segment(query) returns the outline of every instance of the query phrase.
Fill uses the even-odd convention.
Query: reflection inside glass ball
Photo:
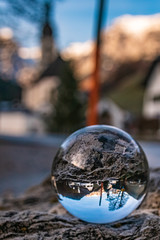
[[[84,221],[95,223],[107,223],[119,220],[125,217],[138,207],[141,203],[146,193],[149,175],[148,164],[144,152],[138,143],[127,133],[119,129],[110,126],[100,125],[95,125],[78,130],[67,138],[60,148],[53,162],[52,169],[52,176],[51,181],[59,200],[64,207],[73,215]]]

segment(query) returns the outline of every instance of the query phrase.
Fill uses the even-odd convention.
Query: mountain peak
[[[137,62],[141,61],[150,62],[154,60],[160,53],[160,14],[156,14],[154,15],[146,15],[144,16],[140,15],[136,16],[130,15],[125,15],[118,18],[114,21],[112,25],[105,30],[102,34],[102,44],[101,48],[102,58],[102,67],[104,74],[104,76],[108,75],[112,71],[114,66],[124,64],[130,62]],[[94,64],[93,57],[93,51],[95,42],[91,42],[79,43],[75,43],[69,46],[62,54],[66,59],[72,59],[75,65],[75,72],[82,80],[85,76],[89,76],[93,71]]]
[[[152,28],[154,30],[160,30],[160,14],[157,14],[153,15],[124,15],[116,19],[110,29],[116,27],[120,27],[124,31],[129,34],[140,35],[144,33],[148,32],[148,30]]]

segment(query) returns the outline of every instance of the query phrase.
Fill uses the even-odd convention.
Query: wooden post
[[[90,91],[89,98],[87,116],[87,125],[93,125],[98,124],[98,105],[99,99],[100,81],[100,70],[99,72],[100,66],[100,45],[101,43],[100,36],[102,24],[103,15],[104,7],[105,0],[98,0],[99,4],[99,8],[98,11],[99,11],[98,15],[98,19],[96,33],[96,43],[94,55],[94,70],[92,78],[92,87]]]

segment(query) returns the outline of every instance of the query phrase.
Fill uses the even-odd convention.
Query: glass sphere
[[[145,196],[149,177],[149,170],[146,157],[140,145],[127,133],[115,127],[104,125],[94,125],[96,126],[85,127],[75,132],[67,138],[61,146],[53,162],[52,169],[52,174],[51,181],[60,203],[73,215],[82,220],[93,223],[107,223],[119,220],[127,216],[140,205]]]

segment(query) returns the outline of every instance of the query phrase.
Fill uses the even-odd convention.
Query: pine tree
[[[72,68],[70,66],[69,62],[65,62],[62,70],[60,76],[60,81],[61,81],[58,88],[56,92],[52,90],[51,99],[50,103],[51,101],[52,110],[48,117],[47,123],[49,132],[53,132],[70,133],[84,126],[84,111],[85,107],[80,99],[80,94],[78,90],[77,84],[77,80],[75,78],[73,74]]]

